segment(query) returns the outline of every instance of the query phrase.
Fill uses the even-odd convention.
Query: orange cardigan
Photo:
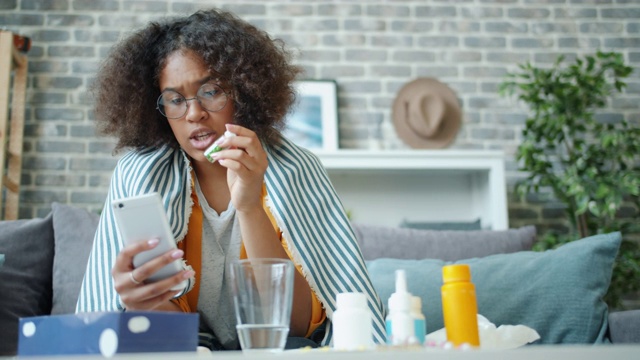
[[[195,284],[192,290],[186,294],[172,301],[180,307],[183,312],[196,312],[199,293],[199,285],[202,256],[202,249],[201,247],[202,235],[203,213],[196,194],[194,190],[191,195],[193,202],[192,212],[189,219],[188,227],[188,231],[184,239],[177,244],[180,249],[184,251],[187,264],[191,266],[195,272]],[[306,337],[310,336],[326,319],[326,313],[315,293],[311,289],[312,305],[312,310],[310,322]],[[262,192],[263,206],[271,222],[279,236],[282,246],[291,259],[291,254],[283,238],[282,233],[273,216],[266,205],[266,188],[263,184]],[[246,259],[247,255],[243,243],[240,250],[240,259]],[[300,265],[296,264],[297,271],[302,273]]]

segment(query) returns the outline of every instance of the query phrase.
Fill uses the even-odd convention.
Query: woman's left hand
[[[227,168],[227,180],[233,205],[238,211],[248,211],[257,208],[262,208],[262,198],[261,194],[264,177],[268,164],[267,156],[257,135],[252,131],[239,125],[227,124],[227,130],[236,134],[236,136],[228,138],[221,144],[222,147],[229,148],[216,154],[219,164]]]

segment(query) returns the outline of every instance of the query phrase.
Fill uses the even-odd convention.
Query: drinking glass
[[[230,276],[232,287],[234,307],[237,323],[236,327],[241,347],[244,352],[281,352],[284,348],[289,331],[293,295],[294,265],[292,261],[285,259],[278,259],[262,258],[260,259],[248,259],[233,261],[230,266]]]

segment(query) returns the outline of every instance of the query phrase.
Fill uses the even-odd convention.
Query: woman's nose
[[[196,96],[193,98],[185,99],[187,107],[186,119],[191,122],[200,121],[204,119],[208,114],[206,110],[202,106]]]

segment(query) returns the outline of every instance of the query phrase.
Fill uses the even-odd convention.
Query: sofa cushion
[[[555,249],[542,252],[529,251],[456,261],[455,263],[466,263],[470,265],[478,303],[478,312],[486,317],[497,326],[522,324],[534,329],[542,336],[538,342],[546,344],[569,343],[600,343],[609,341],[605,336],[608,325],[608,308],[602,299],[609,287],[613,264],[621,242],[621,233],[610,233],[574,241]],[[379,259],[366,262],[373,284],[385,304],[394,289],[395,269],[406,269],[408,290],[422,298],[423,312],[426,317],[428,333],[443,328],[442,308],[440,288],[442,284],[442,266],[452,263],[433,259],[413,260]]]
[[[631,310],[612,312],[609,315],[609,326],[610,334],[609,335],[612,342],[616,344],[621,343],[625,343],[636,344],[640,343],[640,309]]]
[[[403,220],[400,224],[400,228],[406,228],[428,230],[462,230],[466,231],[475,230],[481,230],[481,219],[476,219],[478,220],[467,222],[420,222]]]
[[[353,228],[365,260],[371,260],[382,257],[401,259],[419,259],[428,258],[452,261],[475,257],[481,257],[499,253],[510,253],[531,249],[536,239],[536,228],[532,226],[527,226],[515,229],[501,230],[453,231],[439,230],[429,230],[376,226],[354,223]],[[388,246],[392,241],[395,246]]]
[[[76,305],[81,285],[85,272],[99,218],[99,216],[84,209],[53,202],[52,206],[55,253],[53,261],[53,277],[52,281],[53,297],[51,314],[62,314],[75,312]]]
[[[17,339],[18,321],[20,317],[36,316],[50,313],[51,307],[52,286],[51,281],[54,248],[53,239],[52,216],[48,215],[45,219],[40,218],[28,220],[0,221],[0,253],[5,254],[5,263],[0,269],[0,355],[10,355],[15,354],[17,347]]]

